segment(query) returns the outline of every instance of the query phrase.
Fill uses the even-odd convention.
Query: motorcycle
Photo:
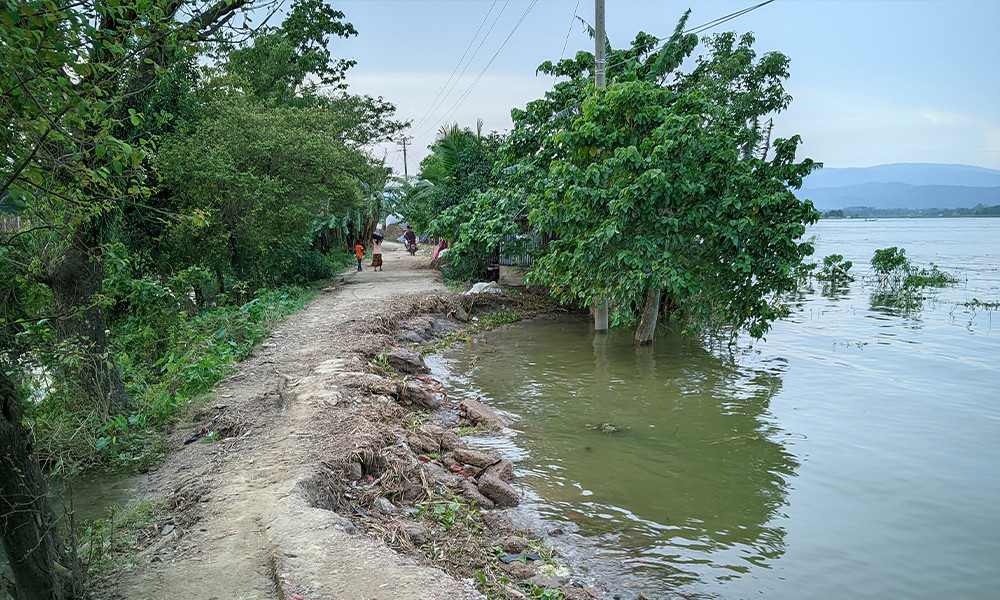
[[[418,249],[416,242],[406,242],[405,244],[407,252],[412,256],[414,256]]]

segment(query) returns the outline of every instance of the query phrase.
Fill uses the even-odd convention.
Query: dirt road
[[[153,542],[135,557],[136,565],[118,573],[103,586],[105,598],[172,600],[188,598],[208,600],[291,599],[415,600],[481,598],[470,585],[395,552],[355,529],[349,520],[324,507],[324,470],[368,435],[367,421],[387,399],[344,385],[350,374],[365,370],[359,351],[391,343],[391,336],[369,332],[373,321],[399,319],[393,308],[416,294],[445,293],[438,271],[426,268],[429,256],[408,256],[398,244],[386,243],[384,272],[373,272],[366,258],[364,271],[347,270],[303,311],[276,326],[272,334],[237,373],[220,384],[191,426],[174,434],[176,451],[140,485],[142,495],[167,498],[171,510]],[[220,430],[218,442],[181,443],[200,425],[208,431]]]

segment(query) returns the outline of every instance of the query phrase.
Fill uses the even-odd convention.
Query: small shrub
[[[823,266],[816,274],[816,278],[822,280],[835,284],[843,283],[855,280],[849,273],[853,263],[845,260],[843,256],[839,254],[831,254],[823,258]]]
[[[134,559],[135,544],[141,540],[150,538],[150,529],[158,529],[159,522],[166,509],[166,502],[162,498],[126,504],[125,506],[114,506],[109,509],[109,517],[85,525],[78,531],[79,549],[81,557],[86,563],[89,575],[105,572],[118,567]]]
[[[371,365],[374,371],[378,374],[385,377],[389,377],[395,374],[395,372],[388,360],[388,351],[386,347],[372,362]]]
[[[931,262],[931,269],[919,269],[912,265],[902,248],[892,247],[876,250],[871,261],[872,268],[875,274],[877,288],[871,298],[872,305],[895,308],[911,311],[920,307],[925,299],[922,290],[928,287],[942,287],[958,282],[957,278],[941,270]]]
[[[932,263],[930,269],[920,269],[919,271],[911,272],[907,275],[904,281],[904,287],[908,288],[931,287],[944,287],[958,282],[958,278],[941,270]]]
[[[447,530],[452,528],[457,520],[461,517],[461,512],[468,510],[460,503],[454,501],[449,503],[417,504],[417,516],[428,517],[438,522]]]
[[[877,285],[883,289],[892,290],[900,289],[906,277],[912,268],[910,261],[906,258],[904,249],[893,247],[876,250],[870,263],[875,275]]]
[[[952,275],[941,270],[931,262],[931,269],[919,269],[913,265],[905,255],[905,249],[894,247],[876,250],[871,261],[871,265],[876,277],[876,283],[886,291],[913,290],[928,287],[942,287],[956,283],[958,279]]]

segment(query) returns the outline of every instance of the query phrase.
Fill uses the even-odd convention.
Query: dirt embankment
[[[348,270],[305,309],[279,325],[260,348],[214,391],[214,396],[172,440],[177,450],[140,484],[140,496],[167,498],[169,512],[137,550],[132,564],[98,581],[96,595],[106,599],[351,599],[414,600],[483,598],[476,573],[485,574],[491,596],[519,597],[514,582],[536,575],[538,568],[521,560],[498,562],[494,545],[513,555],[545,556],[546,550],[531,543],[498,508],[517,502],[509,461],[468,450],[456,432],[460,425],[486,427],[495,416],[486,408],[468,402],[464,407],[419,373],[422,360],[406,345],[460,329],[474,307],[442,286],[437,270],[426,269],[429,256],[410,257],[396,244],[386,244],[384,272]],[[192,432],[204,429],[220,440],[184,444]],[[588,597],[583,589],[569,585],[567,597]],[[542,584],[561,585],[566,582],[535,579]]]

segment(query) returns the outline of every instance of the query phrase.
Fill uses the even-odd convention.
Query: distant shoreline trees
[[[841,209],[834,209],[821,212],[820,218],[825,219],[851,218],[892,217],[1000,217],[1000,205],[992,206],[985,206],[980,204],[972,208],[949,208],[945,209],[931,208],[920,209],[898,208],[852,207]]]

